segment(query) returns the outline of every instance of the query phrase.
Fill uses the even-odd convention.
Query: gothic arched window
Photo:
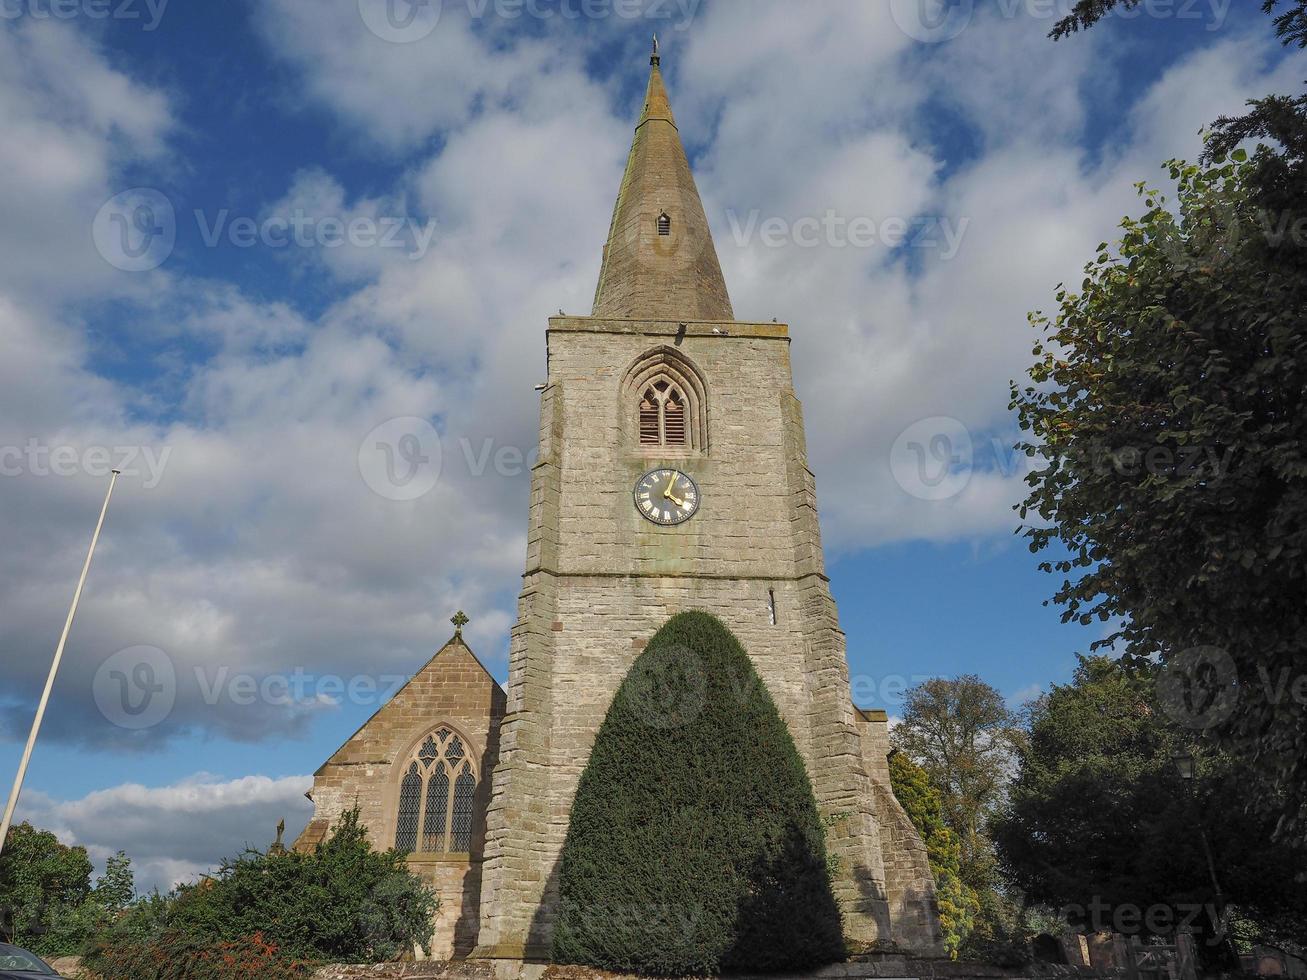
[[[405,853],[468,852],[471,846],[477,776],[463,739],[445,725],[427,735],[402,768],[394,848]]]
[[[698,371],[685,355],[673,347],[660,347],[649,351],[628,368],[623,381],[622,401],[625,418],[623,425],[630,439],[642,449],[656,453],[663,449],[685,452],[707,453],[706,387]]]
[[[661,212],[657,219],[657,232],[659,236],[670,236],[671,218],[666,212]]]

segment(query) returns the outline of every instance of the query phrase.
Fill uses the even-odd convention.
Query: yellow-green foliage
[[[976,894],[960,878],[961,850],[959,842],[945,821],[941,796],[931,784],[925,771],[898,751],[890,757],[890,772],[893,791],[926,845],[930,866],[936,882],[936,890],[945,945],[951,957],[956,958],[959,947],[973,927],[979,904]]]

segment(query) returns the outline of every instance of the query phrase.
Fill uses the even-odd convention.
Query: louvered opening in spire
[[[734,320],[734,316],[709,227],[670,106],[655,49],[646,94],[614,210],[593,307],[593,315],[617,318],[700,320]]]

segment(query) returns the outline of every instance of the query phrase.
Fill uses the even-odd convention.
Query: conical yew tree
[[[701,611],[675,615],[658,631],[623,682],[600,729],[574,801],[560,868],[560,908],[553,941],[553,960],[616,970],[670,975],[803,968],[844,958],[840,915],[831,890],[822,827],[808,777],[789,732],[740,643],[719,620]]]

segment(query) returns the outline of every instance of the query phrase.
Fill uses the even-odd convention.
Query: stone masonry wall
[[[888,761],[890,749],[887,717],[884,711],[859,711],[858,722],[866,768],[871,776],[878,814],[882,820],[887,888],[892,918],[899,924],[895,940],[908,948],[928,948],[941,942],[935,885],[925,845],[892,790]]]

